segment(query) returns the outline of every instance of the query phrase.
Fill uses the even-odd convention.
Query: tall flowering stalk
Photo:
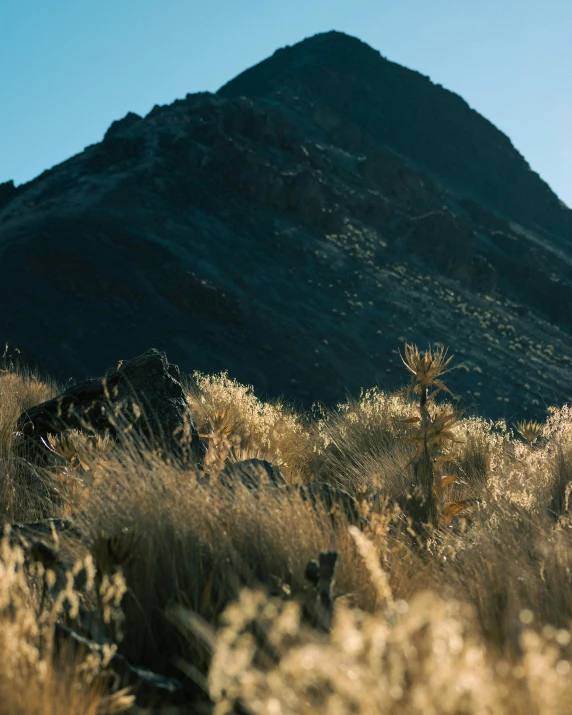
[[[441,468],[452,459],[442,454],[442,448],[448,442],[452,443],[457,441],[452,429],[462,415],[462,411],[454,411],[447,408],[434,410],[432,415],[429,409],[430,403],[440,391],[451,392],[440,379],[448,370],[453,357],[447,355],[447,350],[442,347],[435,349],[428,348],[422,355],[417,346],[406,344],[402,361],[411,375],[411,384],[406,391],[419,396],[418,409],[419,415],[406,420],[407,423],[416,423],[418,427],[414,435],[402,439],[416,444],[417,449],[412,461],[415,479],[415,493],[411,504],[414,521],[417,527],[437,527],[441,524],[448,524],[454,516],[464,509],[466,505],[462,502],[445,503],[445,497],[448,486],[456,482],[456,476],[442,475]]]

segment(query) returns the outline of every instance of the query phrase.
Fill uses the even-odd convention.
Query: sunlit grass
[[[99,614],[110,644],[135,664],[184,681],[187,695],[205,711],[269,713],[567,713],[572,701],[571,646],[572,592],[572,413],[569,407],[551,410],[547,422],[512,425],[461,414],[447,403],[445,371],[455,366],[444,350],[421,352],[412,346],[404,354],[413,390],[389,392],[374,387],[332,409],[318,408],[305,415],[282,403],[267,404],[225,374],[189,378],[185,386],[192,416],[209,451],[210,476],[191,465],[164,461],[141,444],[97,438],[73,431],[48,441],[59,460],[51,466],[25,465],[15,450],[14,428],[20,412],[56,394],[57,386],[11,367],[0,374],[0,506],[5,524],[54,517],[69,519],[79,531],[45,540],[61,567],[73,576],[58,599],[57,587],[43,587],[50,565],[40,565],[38,545],[6,536],[0,555],[0,713],[117,713],[132,706],[122,683],[100,677],[107,666],[71,652],[54,656],[52,645],[57,622],[76,627],[67,602]],[[279,464],[289,484],[326,483],[354,496],[362,519],[353,525],[343,510],[305,500],[296,489],[225,487],[219,476],[226,463],[254,457]],[[337,551],[330,629],[316,626],[317,593],[305,576],[306,565],[323,551]],[[435,500],[436,510],[420,532],[420,513],[411,506],[423,475],[432,477],[422,498]],[[93,564],[93,585],[86,591],[73,580],[86,562]],[[42,481],[34,482],[26,470],[36,470]]]

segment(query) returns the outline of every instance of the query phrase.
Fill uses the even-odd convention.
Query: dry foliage
[[[210,477],[187,464],[166,463],[141,444],[95,440],[75,431],[49,443],[60,459],[31,483],[29,467],[14,452],[14,425],[21,411],[53,395],[56,387],[10,366],[0,373],[0,506],[5,524],[50,517],[69,518],[79,530],[52,545],[69,578],[64,588],[43,587],[50,564],[40,564],[33,546],[5,536],[0,553],[0,713],[106,713],[132,709],[133,696],[122,682],[104,676],[110,663],[90,661],[77,652],[53,651],[57,623],[74,626],[73,603],[99,611],[110,646],[137,665],[183,680],[188,706],[178,705],[180,712],[319,713],[572,713],[572,512],[572,409],[552,409],[544,425],[494,423],[475,417],[465,418],[448,404],[431,399],[431,388],[444,392],[443,373],[451,367],[444,351],[422,354],[410,347],[405,354],[416,392],[389,394],[375,387],[335,409],[316,408],[311,414],[299,414],[281,403],[263,404],[252,391],[223,375],[196,375],[187,384],[191,412],[209,448]],[[303,499],[296,489],[228,487],[219,478],[224,463],[257,456],[280,465],[288,482],[324,482],[354,495],[363,518],[351,525],[342,511]],[[325,628],[316,617],[316,593],[304,575],[307,563],[325,550],[338,552],[331,626]],[[411,512],[423,459],[429,464],[438,519],[426,526],[422,540]],[[92,562],[94,577],[91,591],[75,588],[77,572]]]

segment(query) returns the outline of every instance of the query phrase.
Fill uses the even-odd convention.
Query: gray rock
[[[331,513],[337,505],[345,515],[350,523],[355,524],[359,523],[361,518],[356,500],[348,492],[325,483],[288,484],[278,466],[264,460],[254,458],[234,463],[227,464],[220,474],[221,483],[228,489],[233,490],[240,483],[250,491],[256,491],[262,488],[271,488],[276,490],[277,496],[297,493],[306,502],[310,502],[314,508],[323,507]]]
[[[179,455],[183,454],[186,446],[195,461],[201,462],[205,451],[191,417],[189,407],[180,380],[179,367],[168,362],[165,353],[152,349],[136,358],[120,362],[116,369],[108,371],[104,377],[78,383],[53,399],[32,408],[20,416],[17,425],[22,444],[31,439],[40,443],[49,434],[58,434],[68,429],[78,429],[101,434],[109,433],[118,438],[128,433],[141,437],[157,448],[167,453]],[[185,436],[188,444],[184,445]]]
[[[254,458],[234,463],[227,464],[220,474],[221,483],[228,488],[233,489],[236,484],[240,483],[250,490],[255,490],[261,487],[269,487],[279,488],[286,487],[287,483],[279,468],[265,460]]]
[[[358,524],[361,519],[358,508],[357,501],[347,492],[339,488],[334,487],[326,483],[308,483],[289,487],[290,490],[296,489],[303,501],[309,501],[316,509],[321,505],[331,513],[337,505],[339,506],[349,522],[353,524]]]

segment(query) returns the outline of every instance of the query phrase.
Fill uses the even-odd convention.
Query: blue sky
[[[572,206],[572,0],[287,0],[51,0],[4,0],[0,5],[0,182],[12,179],[21,184],[100,139],[111,122],[131,111],[144,115],[156,104],[167,104],[191,91],[214,90],[237,74],[273,53],[278,47],[294,43],[317,32],[335,29],[360,37],[390,59],[430,76],[432,80],[462,95],[469,104],[499,127],[567,205]]]

